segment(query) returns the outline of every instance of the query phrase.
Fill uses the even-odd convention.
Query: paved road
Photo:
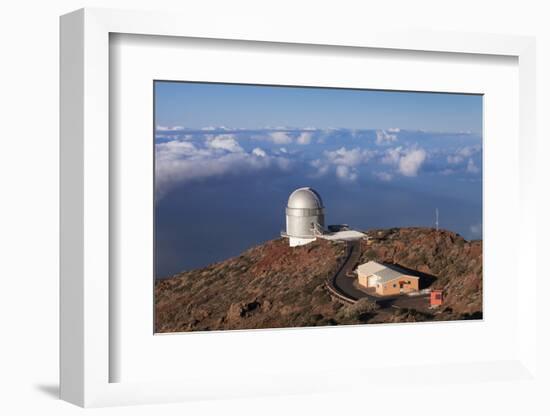
[[[360,240],[347,241],[346,254],[347,257],[344,263],[334,277],[332,282],[335,290],[345,297],[352,299],[355,301],[362,298],[367,297],[376,300],[376,298],[354,287],[353,283],[355,279],[354,277],[347,276],[354,268],[358,262],[360,257]]]

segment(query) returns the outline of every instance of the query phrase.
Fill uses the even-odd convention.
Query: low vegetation
[[[368,322],[371,318],[375,316],[380,307],[376,302],[367,298],[363,298],[358,301],[354,304],[341,308],[337,315],[337,321],[342,324],[350,324],[363,323]]]
[[[333,302],[324,286],[326,279],[335,272],[343,258],[345,250],[344,244],[320,240],[303,247],[289,248],[287,240],[277,239],[250,249],[239,256],[210,266],[204,269],[185,272],[168,279],[157,282],[155,287],[156,313],[155,319],[157,332],[172,332],[177,331],[284,327],[325,325],[335,323],[331,319],[343,305]]]
[[[361,262],[372,260],[394,263],[422,272],[429,277],[422,284],[444,290],[445,306],[435,314],[426,307],[422,310],[386,307],[365,298],[352,305],[347,305],[331,297],[325,286],[326,279],[334,274],[345,257],[345,247],[343,243],[318,240],[306,246],[290,248],[286,239],[276,239],[252,248],[238,256],[201,269],[184,272],[155,284],[155,324],[157,332],[201,331],[217,330],[316,326],[369,323],[400,322],[452,319],[476,319],[482,317],[482,241],[468,242],[455,233],[424,228],[394,228],[383,230],[370,230],[368,234],[370,238],[361,242]]]
[[[453,314],[452,318],[461,319],[461,315],[481,314],[482,308],[482,240],[468,241],[456,233],[428,228],[395,228],[388,230],[372,230],[367,233],[373,239],[369,241],[362,241],[362,255],[360,263],[373,259],[382,262],[395,263],[433,277],[433,281],[421,282],[421,286],[442,289],[448,314]]]

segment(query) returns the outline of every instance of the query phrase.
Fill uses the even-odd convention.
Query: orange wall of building
[[[403,284],[403,292],[411,292],[419,290],[419,280],[417,277],[404,275],[398,278],[388,282],[376,286],[376,290],[377,294],[384,295],[393,295],[401,293],[399,282],[404,280],[406,281],[410,281],[410,284]],[[394,283],[396,287],[393,287]]]

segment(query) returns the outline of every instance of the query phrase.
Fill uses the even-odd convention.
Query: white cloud
[[[456,165],[451,169],[447,169],[443,170],[442,174],[447,174],[456,173],[464,170],[470,174],[476,174],[480,172],[480,168],[476,165],[472,157],[480,152],[481,152],[481,146],[477,145],[475,146],[468,146],[460,148],[456,150],[451,154],[446,156],[447,163],[451,165]]]
[[[201,128],[202,131],[211,131],[216,130],[216,127],[212,126],[209,126]]]
[[[281,131],[275,131],[269,133],[269,138],[276,144],[288,144],[292,142],[292,138],[287,132]]]
[[[368,161],[371,157],[371,153],[365,149],[362,150],[358,148],[351,149],[349,150],[342,146],[340,149],[333,151],[324,151],[325,155],[332,164],[352,167],[357,166]]]
[[[252,150],[252,154],[259,157],[265,157],[267,156],[266,152],[262,149],[257,147]]]
[[[194,157],[177,159],[157,159],[156,167],[156,188],[158,197],[160,198],[175,185],[206,177],[218,176],[246,171],[257,170],[269,166],[269,160],[261,158],[254,158],[246,153],[226,153],[213,159],[210,155],[204,155],[198,154]]]
[[[389,128],[388,127],[387,132],[392,133],[398,133],[402,130],[399,128]]]
[[[393,129],[390,129],[386,130],[377,130],[376,133],[376,144],[380,145],[384,144],[388,144],[392,142],[397,141],[397,135],[396,133],[400,130],[396,131]]]
[[[310,164],[312,167],[316,169],[316,173],[313,175],[316,177],[324,176],[328,171],[330,166],[329,165],[329,164],[324,161],[320,159],[316,159],[312,161],[311,160]]]
[[[329,166],[320,159],[316,159],[312,161],[311,160],[310,165],[316,168],[318,168],[322,166]]]
[[[450,164],[457,164],[462,163],[464,159],[462,156],[458,155],[448,155],[447,158],[447,162]]]
[[[457,150],[455,153],[447,156],[447,162],[450,164],[459,164],[463,162],[468,158],[482,150],[480,146],[467,146]]]
[[[382,163],[387,164],[398,164],[401,157],[402,152],[402,148],[400,145],[399,147],[393,148],[388,149],[382,159]]]
[[[234,153],[243,152],[242,148],[239,144],[234,135],[230,134],[222,134],[216,136],[210,135],[206,136],[207,141],[206,142],[207,147],[214,149],[218,149],[223,150]]]
[[[309,132],[302,132],[298,137],[296,140],[298,144],[305,145],[309,144],[310,143],[313,136],[313,133]]]
[[[231,135],[210,136],[204,143],[204,147],[199,147],[193,143],[176,140],[169,142],[155,144],[156,193],[158,198],[162,198],[166,193],[176,185],[203,178],[248,172],[257,171],[273,166],[282,170],[289,170],[292,166],[291,161],[283,157],[270,156],[260,148],[256,148],[250,153],[245,152]]]
[[[387,172],[375,172],[375,176],[379,179],[386,182],[390,181],[393,179],[393,175]]]
[[[156,128],[157,131],[180,131],[185,129],[185,127],[181,126],[163,126],[157,125]]]
[[[467,173],[476,174],[480,172],[480,170],[476,165],[473,160],[473,159],[470,158],[467,165],[466,170]]]
[[[282,157],[278,157],[274,159],[276,164],[279,168],[280,169],[284,171],[288,171],[291,167],[291,163],[290,159]]]
[[[355,169],[345,165],[338,165],[336,168],[336,176],[340,179],[346,181],[354,181],[357,179],[358,175]]]
[[[193,155],[197,153],[197,149],[193,143],[174,140],[173,141],[162,143],[156,144],[156,148],[157,158],[160,154],[160,157],[171,157],[171,158],[184,156],[188,156]]]
[[[172,140],[174,139],[173,135],[163,134],[158,133],[156,134],[155,135],[155,139],[172,139]]]
[[[476,153],[476,152],[480,151],[480,147],[478,146],[470,146],[468,147],[464,147],[460,149],[459,148],[458,154],[461,156],[465,157],[469,157]]]
[[[417,148],[403,149],[400,145],[399,147],[388,149],[384,154],[381,160],[382,163],[395,166],[400,174],[411,177],[417,176],[418,172],[427,158],[427,152],[421,148]]]
[[[329,169],[328,165],[331,164],[336,166],[336,176],[340,179],[346,181],[355,181],[358,177],[357,167],[366,163],[372,156],[373,152],[366,149],[355,148],[349,149],[342,147],[334,151],[325,151],[324,154],[326,158],[326,161],[322,162],[313,161],[320,166],[318,166],[318,170],[319,174],[325,174]]]
[[[425,160],[427,156],[425,150],[421,149],[415,149],[410,151],[405,155],[400,158],[399,163],[399,171],[402,175],[411,177],[416,176],[418,172]]]

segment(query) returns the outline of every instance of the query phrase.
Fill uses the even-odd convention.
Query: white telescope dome
[[[288,200],[287,208],[298,209],[322,209],[323,205],[322,200],[319,194],[313,189],[309,187],[304,187],[296,190],[291,194]]]
[[[304,245],[315,240],[317,236],[324,233],[324,208],[322,200],[319,194],[314,189],[307,187],[296,189],[289,197],[286,212],[286,235],[289,237],[291,246]]]

